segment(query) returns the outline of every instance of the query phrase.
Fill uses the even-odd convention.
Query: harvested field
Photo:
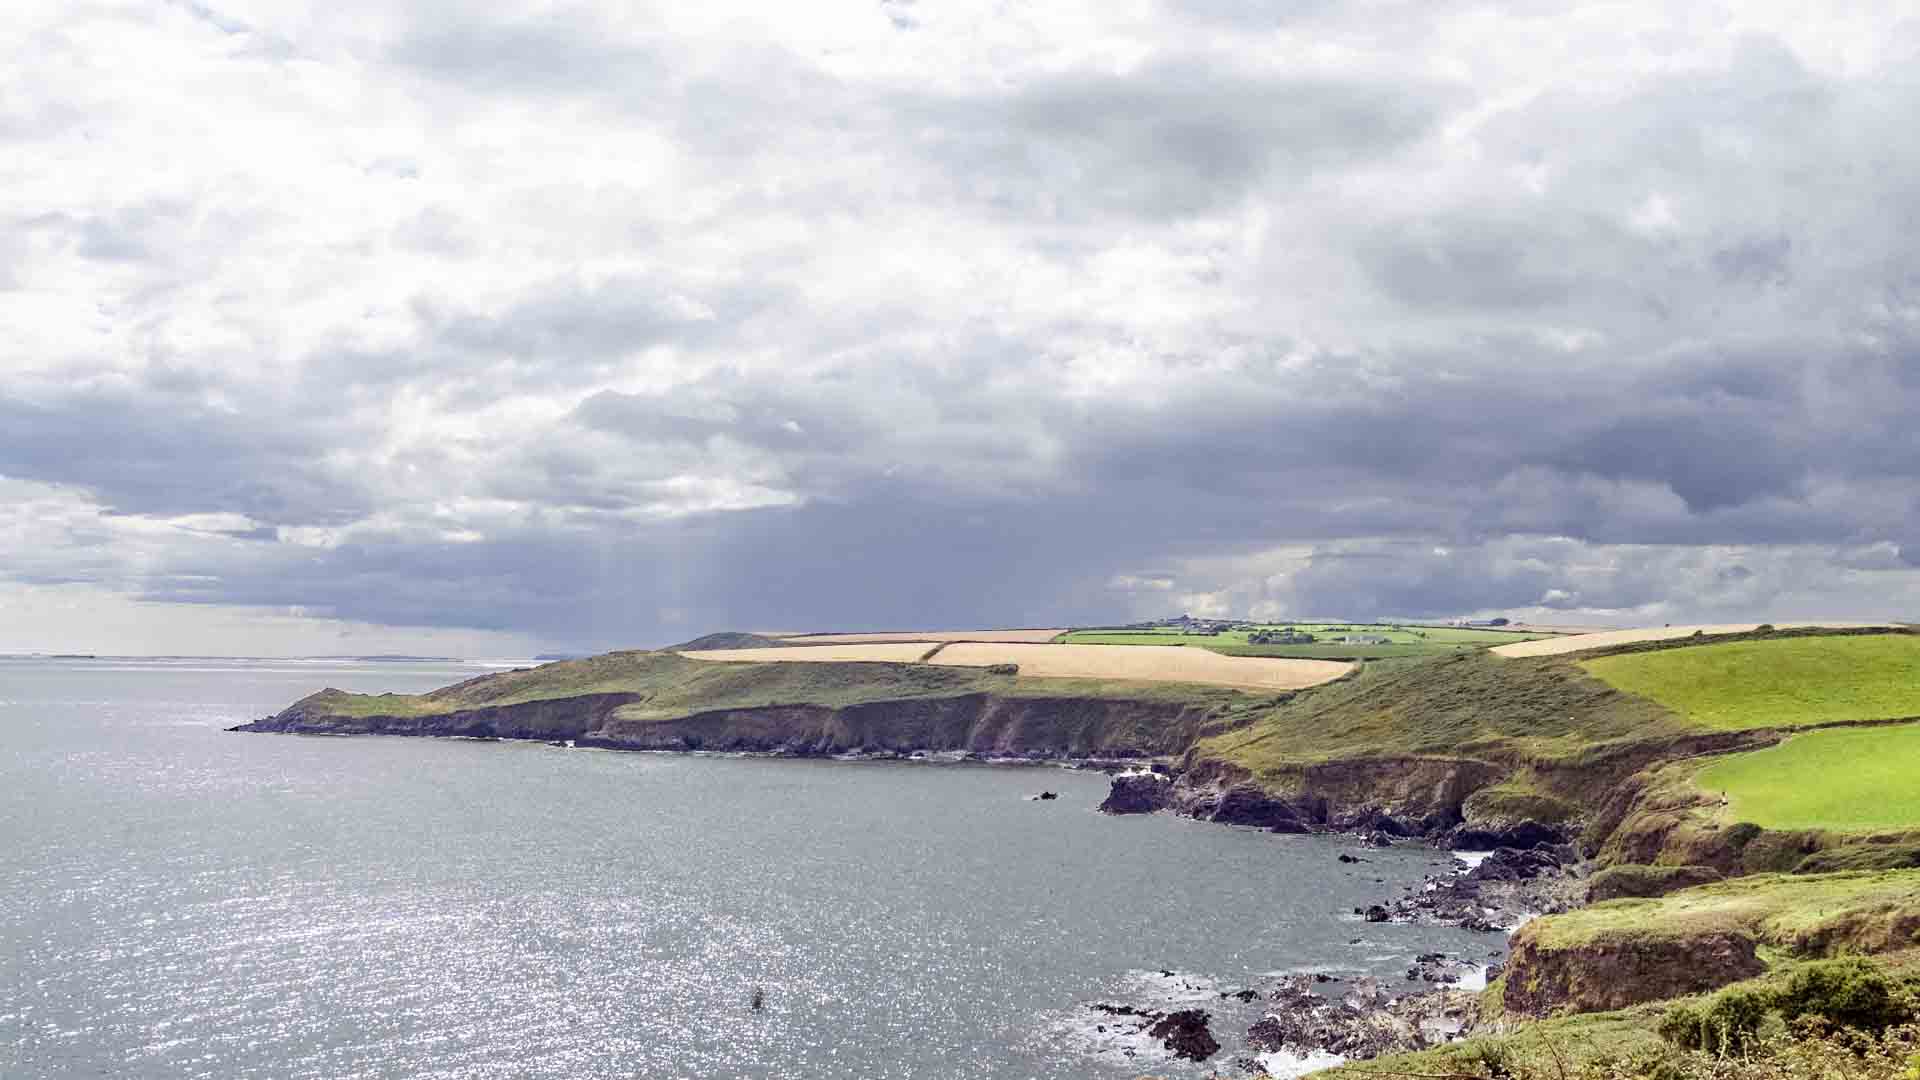
[[[987,643],[961,643],[948,646],[931,659],[937,665],[982,667],[997,664],[1018,664],[1022,676],[1202,683],[1263,690],[1293,690],[1331,681],[1353,670],[1354,664],[1333,661],[1226,656],[1209,650],[1178,646]]]
[[[788,647],[725,649],[690,651],[679,654],[694,660],[736,662],[846,662],[863,661],[908,663],[918,661],[931,647],[930,643],[900,643],[823,645],[800,648]]]
[[[785,644],[799,646],[909,642],[930,643],[968,641],[1014,643],[1046,643],[1065,631],[1061,629],[1012,629],[1005,630],[847,633],[823,634],[791,634],[769,635],[779,637]]]
[[[1696,631],[1708,636],[1751,632],[1762,624],[1742,623],[1654,627],[1565,636],[1498,646],[1490,650],[1495,654],[1512,658],[1557,655],[1648,641],[1667,640],[1692,636]],[[1818,628],[1840,629],[1872,627],[1883,624],[1844,622],[1781,622],[1772,624],[1781,629]]]

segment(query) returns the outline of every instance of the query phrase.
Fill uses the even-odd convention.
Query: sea
[[[1501,943],[1464,931],[1362,922],[1353,909],[1391,897],[1448,864],[1446,855],[1415,845],[1363,852],[1350,837],[1278,835],[1169,817],[1099,815],[1106,777],[1052,766],[856,762],[600,751],[515,742],[227,733],[320,688],[417,693],[492,669],[452,662],[0,658],[0,1078],[40,1078],[848,1078],[1106,1078],[1230,1076],[1260,1005],[1225,996],[1294,971],[1365,973],[1400,982],[1416,952],[1479,956]],[[1202,1065],[1181,1061],[1094,1005],[1207,1009],[1223,1052]]]

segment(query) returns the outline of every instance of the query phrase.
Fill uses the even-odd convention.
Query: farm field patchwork
[[[1642,642],[1668,640],[1692,636],[1696,632],[1708,635],[1744,633],[1757,629],[1760,624],[1743,623],[1739,624],[1706,624],[1640,628],[1608,631],[1599,633],[1556,636],[1498,646],[1492,650],[1495,654],[1513,658],[1557,655]],[[1822,622],[1782,622],[1773,625],[1781,629],[1810,628],[1862,628],[1877,625],[1868,623]]]
[[[1890,726],[1830,729],[1799,734],[1776,746],[1722,759],[1697,773],[1695,783],[1704,790],[1723,793],[1729,801],[1724,815],[1731,821],[1749,821],[1768,829],[1825,829],[1839,831],[1910,828],[1920,821],[1920,723]]]
[[[1920,635],[1890,634],[1879,635],[1815,636],[1749,640],[1594,658],[1581,662],[1581,668],[1620,690],[1650,698],[1701,725],[1726,730],[1900,718],[1920,716]]]

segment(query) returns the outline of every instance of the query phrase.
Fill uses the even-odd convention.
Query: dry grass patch
[[[955,643],[937,653],[930,661],[936,665],[982,667],[998,664],[1017,664],[1022,676],[1200,683],[1261,690],[1295,690],[1330,682],[1353,670],[1354,664],[1321,660],[1239,657],[1179,646],[988,643]]]
[[[695,660],[733,662],[855,662],[859,661],[909,663],[917,661],[927,650],[926,643],[886,643],[702,650],[684,652],[679,654]]]
[[[1062,629],[1011,629],[1007,630],[797,634],[768,635],[778,637],[786,644],[800,646],[910,642],[934,643],[967,641],[1013,643],[1046,643],[1066,631]]]
[[[1742,623],[1738,624],[1712,624],[1642,628],[1558,637],[1498,646],[1489,650],[1497,655],[1513,658],[1558,655],[1643,642],[1685,638],[1697,633],[1707,636],[1750,633],[1763,624]],[[1774,624],[1779,629],[1853,629],[1874,627],[1882,624],[1843,622],[1785,622]]]

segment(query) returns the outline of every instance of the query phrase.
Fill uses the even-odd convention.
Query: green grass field
[[[1821,829],[1848,831],[1911,827],[1920,822],[1920,724],[1879,727],[1834,729],[1802,733],[1772,748],[1727,757],[1697,773],[1698,787],[1728,796],[1728,820],[1749,821],[1770,829]]]
[[[1580,663],[1587,671],[1620,690],[1650,698],[1707,727],[1730,730],[1920,716],[1920,635],[1877,635],[1787,637],[1685,647],[1596,658]]]

